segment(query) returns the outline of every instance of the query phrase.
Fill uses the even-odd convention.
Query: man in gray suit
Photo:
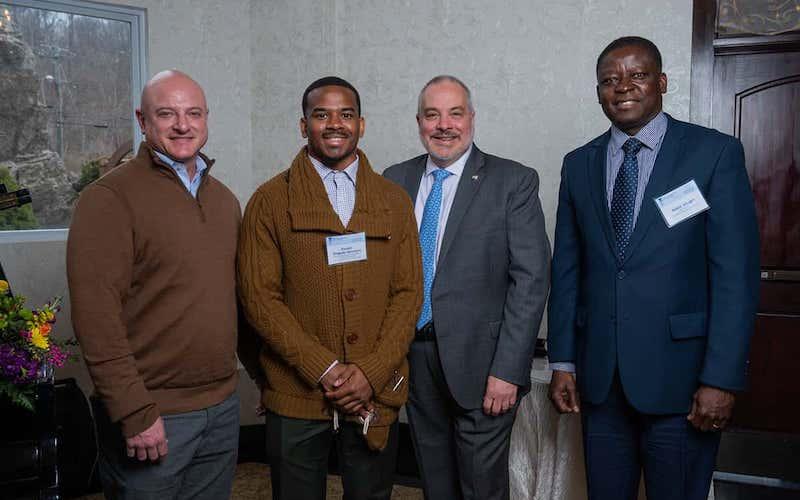
[[[505,499],[509,498],[508,459],[510,435],[520,397],[528,391],[534,347],[547,294],[550,249],[538,194],[538,173],[518,163],[483,153],[473,144],[474,114],[469,88],[454,76],[437,76],[425,85],[419,96],[417,119],[421,141],[428,153],[388,168],[383,175],[403,186],[415,202],[415,213],[420,230],[424,277],[424,300],[415,339],[410,349],[410,393],[407,410],[426,499]]]

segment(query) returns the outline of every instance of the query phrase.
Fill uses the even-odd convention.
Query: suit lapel
[[[606,171],[607,149],[610,138],[610,132],[607,132],[596,139],[592,145],[587,163],[587,172],[592,201],[593,203],[610,249],[613,255],[617,255],[616,244],[616,240],[611,221],[607,200],[606,177]]]
[[[416,204],[416,200],[420,184],[425,171],[427,155],[422,155],[416,159],[411,167],[406,170],[403,186],[409,194],[412,200],[412,204]]]
[[[473,149],[466,163],[457,187],[452,207],[448,216],[439,256],[437,262],[437,269],[445,257],[457,233],[460,224],[470,204],[482,181],[484,176],[478,174],[485,164],[485,155],[473,144]]]
[[[682,151],[683,141],[683,130],[673,118],[669,117],[668,127],[645,190],[638,217],[625,254],[625,262],[635,252],[653,221],[657,219],[658,210],[654,202],[654,198],[664,193],[667,189],[676,165]]]

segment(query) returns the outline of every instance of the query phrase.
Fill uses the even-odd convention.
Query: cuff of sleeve
[[[125,438],[130,438],[146,430],[153,425],[160,415],[156,405],[152,404],[145,407],[121,419],[119,423],[121,428],[122,433]]]
[[[324,374],[327,369],[337,360],[337,356],[320,345],[316,349],[304,352],[300,361],[296,366],[299,374],[306,382],[310,387],[317,387],[320,378],[320,374]]]
[[[131,437],[145,430],[154,423],[160,413],[150,393],[141,380],[135,380],[130,383],[113,389],[104,385],[102,389],[96,382],[97,391],[105,406],[112,422],[119,422],[125,437]]]
[[[322,380],[333,368],[339,364],[339,360],[337,359],[338,360],[334,360],[328,368],[322,374],[317,381],[319,384]]]
[[[553,363],[549,363],[548,368],[552,371],[562,371],[575,374],[576,370],[575,364],[570,362],[555,362]]]
[[[363,358],[353,360],[352,363],[360,368],[366,377],[372,387],[374,394],[381,394],[390,377],[392,372],[382,361],[380,357],[375,354],[371,354]]]

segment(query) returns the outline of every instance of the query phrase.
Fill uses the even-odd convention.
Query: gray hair
[[[474,112],[470,89],[466,85],[466,84],[455,76],[445,74],[436,76],[427,82],[421,90],[418,97],[418,114],[422,114],[423,96],[426,90],[432,85],[444,82],[451,82],[460,86],[464,91],[466,95],[468,108],[470,112]]]

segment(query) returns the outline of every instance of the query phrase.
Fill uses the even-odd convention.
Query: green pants
[[[325,500],[327,487],[328,459],[331,447],[335,446],[344,489],[344,500],[389,500],[391,496],[398,446],[398,423],[392,424],[387,447],[380,452],[370,450],[361,434],[361,426],[351,422],[343,422],[338,432],[334,434],[331,421],[306,420],[284,417],[268,411],[266,415],[266,446],[270,463],[273,494],[273,500]]]

